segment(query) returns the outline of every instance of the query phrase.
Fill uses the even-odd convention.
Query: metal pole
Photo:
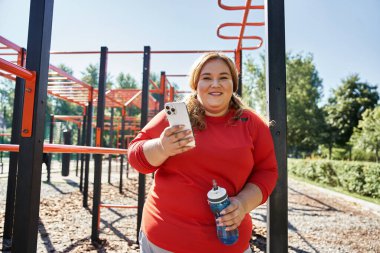
[[[121,122],[122,126],[121,131],[121,148],[124,149],[125,149],[125,122],[126,110],[124,106],[122,109],[122,117]],[[119,188],[119,192],[121,193],[123,192],[122,188],[123,182],[123,175],[124,159],[124,155],[121,155],[120,158],[120,175]]]
[[[71,153],[63,153],[62,156],[62,160],[61,158],[62,164],[61,175],[65,177],[68,176],[69,176],[70,170]],[[65,145],[71,145],[72,143],[71,139],[72,137],[71,133],[71,129],[67,129],[63,131],[63,141]]]
[[[93,87],[90,92],[90,96],[88,104],[87,115],[87,121],[86,146],[92,146],[92,125],[93,105]],[[83,207],[88,207],[88,187],[89,181],[88,183],[89,177],[90,156],[90,154],[86,154],[85,157],[85,168],[83,196]]]
[[[150,65],[150,55],[151,51],[149,46],[145,46],[144,49],[143,73],[142,95],[141,116],[141,121],[140,123],[141,129],[147,124],[148,114],[149,83]],[[138,200],[138,204],[137,227],[137,236],[139,233],[141,225],[143,208],[145,200],[145,175],[139,172]]]
[[[86,125],[87,127],[86,118],[86,113],[88,109],[87,107],[85,108],[84,109],[82,128],[82,136],[81,145],[83,145],[83,147],[86,143]],[[83,154],[81,154],[81,159],[80,176],[80,190],[82,193],[83,189],[83,179],[84,165],[84,161],[85,155]]]
[[[4,152],[0,151],[0,162],[1,170],[1,174],[3,174],[3,153]],[[3,107],[3,112],[4,126],[6,126],[6,120],[5,122],[6,116],[6,106]],[[1,138],[1,143],[4,143],[4,135],[2,135]],[[4,127],[3,131],[5,129]]]
[[[6,249],[6,246],[11,246],[11,242],[9,242],[9,245],[6,245],[8,240],[11,240],[13,231],[14,210],[15,200],[16,186],[16,182],[18,162],[18,152],[11,152],[9,160],[9,168],[7,188],[6,206],[5,213],[4,221],[3,244],[3,248]],[[22,115],[23,97],[23,93],[25,85],[25,80],[17,77],[16,80],[15,95],[13,107],[12,125],[11,140],[11,144],[19,144],[20,139],[21,123]],[[22,48],[21,61],[23,64],[25,60],[26,50]]]
[[[110,131],[110,136],[109,147],[112,148],[113,146],[114,128],[113,130],[114,124],[114,109],[112,106],[111,111],[111,117],[110,122],[111,120]],[[110,154],[108,158],[109,158],[108,175],[108,182],[110,185],[111,181],[111,177],[112,161],[112,156],[114,156]]]
[[[286,147],[286,120],[287,116],[286,105],[286,77],[285,54],[285,32],[284,9],[284,0],[266,0],[266,38],[267,44],[266,55],[266,77],[267,97],[269,106],[268,111],[269,119],[275,121],[275,126],[271,128],[279,171],[279,178],[275,189],[268,202],[268,218],[267,229],[268,233],[267,248],[267,252],[272,253],[288,252],[288,215],[287,170]]]
[[[105,100],[106,83],[107,69],[107,57],[108,47],[101,47],[100,67],[99,72],[98,98],[97,113],[96,138],[96,147],[102,147],[103,145],[104,118]],[[99,217],[99,207],[101,200],[101,186],[102,166],[102,162],[103,154],[95,154],[94,157],[95,161],[94,178],[93,198],[92,221],[92,230],[91,239],[92,243],[99,243],[99,233],[97,225]]]
[[[130,165],[128,159],[126,162],[126,167],[127,165],[126,170],[126,177],[128,180],[129,176],[129,171]],[[128,142],[128,146],[129,144],[129,138],[127,138]]]
[[[166,75],[165,71],[162,71],[161,74],[160,83],[162,94],[160,94],[159,105],[159,109],[160,111],[164,109],[165,100],[166,84]]]
[[[242,77],[242,58],[242,50],[240,49],[238,50],[237,51],[235,57],[236,57],[236,61],[237,67],[239,71],[238,76],[238,88],[236,93],[240,96],[242,96],[243,92]]]
[[[50,117],[50,126],[49,139],[49,143],[52,144],[54,140],[54,125],[55,123],[54,114],[51,114]],[[49,157],[50,162],[47,163],[47,182],[50,183],[51,177],[51,166],[53,154],[52,153],[48,155]]]
[[[79,124],[77,127],[77,143],[78,147],[80,145],[81,133],[81,127]],[[79,162],[80,154],[76,154],[76,176],[78,176],[79,166]]]
[[[37,242],[39,211],[41,179],[42,157],[44,133],[45,111],[46,109],[47,89],[51,36],[53,9],[53,0],[31,0],[28,39],[26,68],[37,73],[35,90],[31,137],[25,137],[21,136],[20,141],[19,164],[17,178],[13,241],[12,246],[12,252],[17,253],[29,253],[36,252],[37,248]],[[23,115],[23,121],[25,117],[30,117],[30,115]]]

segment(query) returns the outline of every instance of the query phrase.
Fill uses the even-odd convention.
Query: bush
[[[312,160],[292,159],[288,159],[288,171],[295,176],[301,177],[320,183],[330,186],[335,187],[339,186],[348,191],[373,198],[380,199],[380,164],[367,162],[352,162],[344,161],[322,160]]]
[[[376,156],[373,152],[369,152],[365,150],[359,149],[353,149],[352,152],[352,159],[355,161],[370,161],[375,162],[376,160]]]

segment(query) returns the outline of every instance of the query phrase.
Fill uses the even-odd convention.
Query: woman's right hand
[[[178,125],[176,126],[170,126],[164,129],[159,138],[159,141],[162,148],[163,153],[167,156],[171,156],[185,152],[193,148],[193,147],[189,146],[185,146],[189,143],[195,139],[191,136],[191,130],[183,130],[184,126],[182,125]]]

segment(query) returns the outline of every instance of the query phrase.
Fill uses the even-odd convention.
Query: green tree
[[[303,152],[310,153],[316,150],[321,138],[320,134],[324,124],[323,112],[318,105],[322,96],[322,80],[319,76],[315,66],[313,62],[313,58],[311,54],[304,56],[299,54],[295,55],[288,54],[286,60],[287,110],[288,119],[287,123],[288,129],[288,146],[290,151],[297,155],[299,151]]]
[[[99,73],[99,65],[97,64],[89,64],[91,65],[87,66],[84,72],[82,72],[82,76],[81,80],[88,84],[89,84],[93,87],[98,87]]]
[[[125,89],[135,89],[138,87],[138,83],[137,83],[136,79],[129,74],[125,74],[121,72],[116,78],[116,88]]]
[[[374,108],[379,100],[379,95],[375,87],[365,82],[361,82],[358,74],[353,74],[342,80],[342,84],[337,89],[333,90],[333,96],[328,99],[328,102],[324,109],[326,113],[326,121],[329,127],[335,135],[334,138],[338,146],[350,149],[348,141],[350,140],[353,130],[358,125],[358,121],[362,119],[362,115],[365,110]]]
[[[90,65],[86,67],[85,71],[81,73],[83,75],[82,76],[81,80],[86,83],[91,85],[92,87],[96,88],[98,87],[99,75],[99,64],[88,64]],[[107,73],[106,84],[106,89],[112,89],[112,88],[114,85],[112,81],[112,77],[110,73]]]
[[[324,125],[324,121],[323,112],[318,105],[322,96],[322,80],[319,76],[315,66],[313,62],[313,58],[311,54],[305,56],[300,54],[294,55],[287,52],[286,62],[287,108],[288,144],[289,152],[297,156],[301,153],[308,154],[316,150],[321,139],[321,130]],[[265,114],[266,108],[266,90],[264,64],[265,60],[262,54],[259,65],[255,63],[251,57],[244,63],[245,69],[244,76],[245,74],[243,93],[243,99],[260,113]]]
[[[68,74],[72,76],[74,75],[74,72],[72,68],[62,63],[60,65],[59,63],[57,67],[59,68]]]
[[[2,78],[0,78],[0,119],[1,123],[0,124],[0,128],[4,128],[4,129],[0,129],[2,132],[5,128],[6,129],[11,127],[12,123],[12,119],[13,105],[14,99],[15,83],[12,81],[8,79]]]
[[[358,126],[354,130],[352,135],[350,139],[350,143],[352,144],[354,148],[374,152],[376,157],[376,161],[379,162],[380,138],[380,106],[376,106],[375,109],[367,109],[362,115],[362,120],[359,121]]]
[[[256,63],[254,58],[248,56],[247,60],[243,64],[244,68],[243,73],[243,89],[242,98],[244,102],[264,116],[266,113],[266,94],[265,71],[265,57],[262,53],[259,57],[259,63]]]

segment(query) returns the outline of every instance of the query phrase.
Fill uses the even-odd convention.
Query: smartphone
[[[181,125],[185,125],[184,130],[191,130],[191,136],[193,136],[194,137],[191,125],[189,116],[186,105],[184,102],[167,102],[164,109],[170,126]],[[192,141],[185,146],[188,146],[195,147],[195,141]]]

